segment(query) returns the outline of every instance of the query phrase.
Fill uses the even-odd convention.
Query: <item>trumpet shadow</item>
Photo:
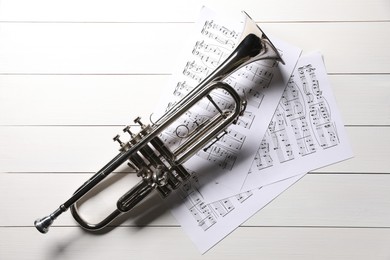
[[[160,194],[155,190],[129,211],[124,213],[118,217],[106,227],[104,229],[92,232],[99,235],[108,233],[118,226],[141,229],[145,227],[153,225],[153,223],[172,209],[183,204],[183,192],[180,192],[181,187],[192,180],[193,177],[204,180],[201,182],[197,182],[197,188],[201,189],[205,181],[210,182],[214,182],[226,173],[218,169],[221,167],[216,164],[208,163],[201,163],[197,168],[196,172],[187,180],[182,183],[177,189],[172,191],[168,196],[168,198],[162,198]],[[102,185],[102,189],[106,188],[110,185],[122,179],[126,173],[122,172],[121,171],[115,179]],[[235,165],[240,164],[246,157],[253,155],[249,150],[243,149],[240,156],[241,160],[237,160]],[[125,223],[130,220],[132,221],[128,224]],[[164,224],[154,224],[160,226]]]
[[[151,223],[160,216],[164,214],[168,209],[163,205],[163,201],[157,192],[153,191],[153,192],[130,210],[128,212],[124,212],[116,218],[107,226],[100,230],[93,230],[81,229],[85,231],[85,232],[98,235],[105,234],[111,231],[115,228],[119,226],[124,226],[141,228],[141,227],[149,225]],[[113,173],[104,180],[97,185],[77,202],[77,207],[79,208],[90,199],[102,192],[104,190],[117,183],[121,181],[129,174],[137,174],[129,168],[127,169],[123,169],[122,171]],[[129,220],[132,220],[132,223],[128,224],[124,223]]]
[[[127,212],[125,212],[119,216],[103,229],[95,231],[84,230],[85,232],[98,235],[105,234],[120,226],[125,227],[130,227],[140,229],[144,227],[152,225],[159,218],[164,215],[169,211],[182,203],[183,199],[179,194],[180,188],[186,183],[190,182],[193,177],[213,182],[224,174],[223,171],[216,171],[220,166],[209,163],[202,163],[197,168],[197,172],[192,175],[188,180],[183,182],[177,189],[172,191],[169,195],[169,199],[164,199],[156,190],[152,191],[149,195]],[[136,174],[128,168],[118,172],[114,173],[105,180],[100,183],[83,197],[77,204],[78,207],[107,188],[122,180],[128,174]],[[202,183],[197,183],[198,188],[202,188]],[[241,152],[245,154],[245,150]],[[132,222],[125,223],[130,220]],[[154,224],[158,226],[162,224]]]
[[[152,191],[149,195],[129,211],[124,213],[118,217],[103,229],[96,231],[90,231],[80,227],[82,234],[86,235],[101,236],[109,233],[118,228],[131,228],[131,233],[137,233],[146,227],[155,226],[173,225],[165,223],[154,224],[160,218],[174,208],[183,204],[183,194],[180,190],[182,186],[191,181],[194,176],[190,176],[189,180],[183,182],[177,189],[172,191],[168,196],[169,199],[163,199],[156,190]],[[103,190],[120,181],[129,174],[136,174],[128,168],[118,172],[112,173],[107,179],[100,183],[83,197],[78,203],[80,206],[88,200],[99,193]],[[205,179],[210,182],[214,182],[225,173],[222,171],[215,171],[220,166],[209,163],[201,163],[197,169],[195,176],[200,179]],[[64,239],[50,250],[51,259],[54,259],[61,255],[66,253],[73,245],[84,238],[84,236],[72,233],[72,238]],[[251,155],[250,151],[243,149],[240,158],[244,158]],[[202,184],[198,182],[198,188],[202,189]],[[236,164],[241,163],[238,160]],[[180,224],[173,224],[178,226]]]

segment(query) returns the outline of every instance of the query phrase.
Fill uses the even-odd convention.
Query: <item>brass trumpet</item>
[[[192,90],[180,101],[172,107],[159,119],[155,122],[147,125],[142,124],[139,117],[134,122],[140,124],[141,130],[136,134],[132,133],[128,126],[123,130],[131,135],[131,139],[124,143],[119,140],[119,136],[113,138],[121,144],[120,153],[83,184],[70,198],[51,214],[34,222],[36,228],[42,233],[46,233],[55,219],[69,208],[75,220],[84,228],[88,230],[100,230],[120,215],[130,210],[152,192],[156,190],[164,197],[168,196],[172,190],[177,188],[190,177],[190,173],[183,167],[183,163],[214,139],[219,137],[229,125],[234,124],[245,109],[246,103],[231,86],[223,82],[228,76],[240,68],[254,61],[270,59],[284,63],[278,51],[268,38],[249,16],[244,11],[245,19],[244,28],[237,46],[227,59],[196,87]],[[118,200],[116,209],[99,223],[93,224],[87,222],[79,215],[76,202],[125,162],[135,169],[141,180]],[[196,127],[180,146],[172,150],[159,137],[162,132],[203,98],[207,98],[218,110],[217,114]],[[212,100],[211,93],[220,89],[231,98],[233,105],[227,109],[222,109]]]

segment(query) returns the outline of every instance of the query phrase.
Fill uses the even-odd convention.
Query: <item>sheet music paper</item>
[[[243,190],[253,189],[262,184],[268,175],[273,175],[277,172],[282,173],[293,170],[301,174],[353,156],[347,141],[340,114],[336,110],[336,103],[330,88],[321,54],[317,53],[300,59],[294,72],[284,92],[275,114],[261,143],[243,186]]]
[[[250,64],[236,72],[224,81],[230,85],[242,96],[247,100],[248,104],[243,116],[239,118],[237,124],[229,127],[226,134],[206,150],[201,150],[183,165],[190,171],[198,173],[196,183],[207,201],[213,201],[240,192],[261,140],[264,135],[301,52],[298,48],[270,37],[282,55],[286,65],[279,64],[270,60],[265,60]],[[240,32],[243,28],[244,14],[229,15],[228,18],[217,15],[207,8],[203,8],[197,25],[197,33],[189,44],[178,63],[184,65],[174,74],[172,86],[155,111],[163,111],[173,106],[198,84],[225,59],[235,48],[240,37]],[[195,109],[189,111],[160,136],[167,146],[173,149],[179,146],[194,128],[208,120],[214,114],[218,112],[216,107],[208,100],[200,102]],[[221,91],[211,95],[218,106],[222,109],[231,106],[231,99]],[[270,183],[280,180],[277,176],[266,180]],[[215,193],[216,186],[219,192]]]
[[[237,194],[210,203],[205,201],[202,192],[197,186],[196,176],[192,176],[194,180],[181,187],[176,196],[171,196],[168,201],[168,205],[173,206],[171,211],[184,230],[203,254],[230,233],[242,223],[258,211],[311,170],[352,157],[352,152],[328,81],[322,58],[319,52],[300,58],[288,87],[269,126],[267,133],[260,146],[259,150],[250,170],[245,187],[251,187]],[[268,174],[279,174],[287,176],[296,176],[288,178],[280,176],[281,181],[264,186],[253,187],[258,183],[262,183],[262,171],[267,171]],[[218,188],[214,191],[218,193]]]

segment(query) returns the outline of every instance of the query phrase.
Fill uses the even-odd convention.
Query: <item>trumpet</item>
[[[245,20],[244,27],[236,48],[217,68],[155,122],[144,125],[138,117],[133,121],[140,125],[140,130],[135,135],[127,125],[123,131],[129,133],[131,138],[128,142],[122,142],[117,135],[114,139],[120,143],[120,152],[116,156],[75,191],[72,196],[51,214],[34,222],[35,227],[42,233],[47,233],[55,219],[70,208],[73,217],[83,228],[93,231],[99,230],[105,227],[119,216],[129,211],[155,190],[164,198],[192,176],[182,164],[214,140],[218,140],[225,133],[228,126],[235,123],[245,110],[246,102],[236,91],[233,87],[222,81],[234,72],[252,62],[260,60],[273,60],[284,64],[280,54],[270,40],[249,16],[244,11]],[[135,169],[137,174],[141,178],[139,182],[121,197],[117,201],[116,209],[101,221],[97,223],[90,223],[83,219],[78,210],[77,202],[121,165],[125,163]],[[164,143],[160,136],[164,131],[188,111],[203,99],[207,99],[219,111],[214,115],[195,127],[178,147],[173,149]],[[233,105],[222,109],[213,101],[212,94],[216,91],[223,91],[232,101]]]

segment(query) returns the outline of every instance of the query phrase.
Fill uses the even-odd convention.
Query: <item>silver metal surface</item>
[[[133,121],[141,126],[141,130],[136,134],[132,133],[129,126],[122,129],[132,137],[128,142],[122,142],[117,134],[114,138],[120,145],[120,153],[88,180],[63,204],[49,216],[36,220],[34,224],[40,232],[46,233],[55,219],[69,208],[76,221],[84,228],[90,230],[98,230],[106,226],[113,220],[125,212],[129,211],[151,193],[155,189],[164,197],[168,196],[172,190],[180,186],[191,174],[181,165],[197,152],[211,142],[226,130],[228,126],[236,122],[239,116],[245,111],[246,101],[241,98],[232,87],[222,81],[238,69],[252,62],[265,59],[271,59],[284,63],[275,47],[250,17],[244,12],[246,18],[243,32],[238,45],[229,57],[194,89],[153,124],[145,125],[137,118]],[[142,179],[138,183],[118,200],[116,209],[102,221],[95,224],[89,223],[82,218],[78,211],[77,202],[118,167],[126,162],[137,171],[137,175]],[[212,92],[222,90],[229,95],[234,105],[228,109],[221,109],[217,106],[218,113],[206,122],[200,124],[186,136],[185,141],[178,147],[172,150],[166,146],[159,136],[163,132],[203,98],[207,98],[216,105],[212,99]]]

